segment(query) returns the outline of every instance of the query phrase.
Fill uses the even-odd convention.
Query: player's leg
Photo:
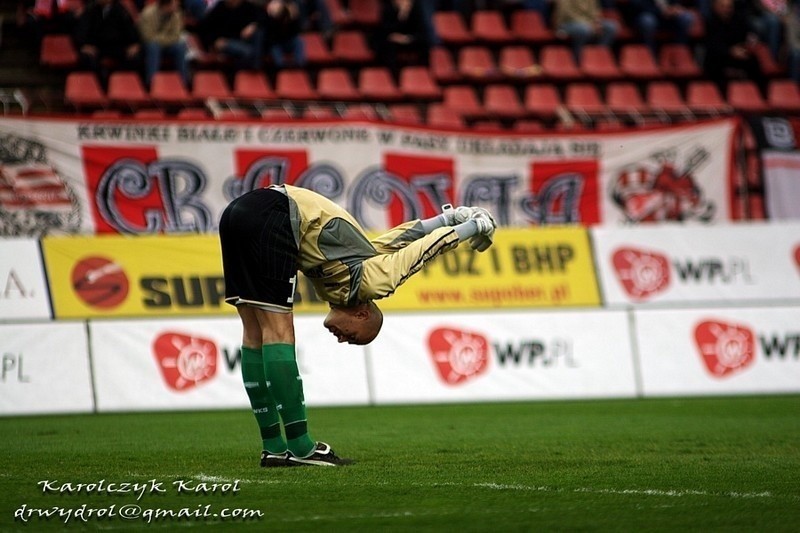
[[[263,344],[261,330],[255,308],[240,304],[237,309],[243,325],[243,334],[241,367],[242,377],[247,394],[260,431],[262,442],[261,466],[280,466],[286,464],[287,445],[281,431],[280,417],[275,400],[267,383],[262,353]]]

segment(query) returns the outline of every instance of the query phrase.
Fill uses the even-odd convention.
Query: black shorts
[[[232,201],[223,212],[219,226],[225,286],[225,301],[232,305],[251,305],[262,309],[279,312],[291,312],[298,268],[298,251],[291,225],[287,195],[272,189],[258,189],[247,193]]]

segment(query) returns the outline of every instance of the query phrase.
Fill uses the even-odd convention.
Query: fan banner
[[[800,151],[788,152],[765,150],[762,154],[763,173],[765,196],[765,206],[770,220],[800,220]]]
[[[729,119],[617,133],[480,134],[363,122],[224,122],[25,119],[1,119],[0,124],[0,235],[38,236],[51,233],[140,234],[215,231],[221,211],[234,198],[249,190],[275,183],[295,184],[320,192],[348,209],[367,230],[382,231],[409,219],[434,216],[444,203],[479,205],[490,209],[500,225],[603,224],[613,225],[671,220],[715,223],[731,220],[734,134],[739,122]]]

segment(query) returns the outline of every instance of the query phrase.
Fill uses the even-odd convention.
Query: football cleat
[[[269,452],[265,450],[261,452],[260,463],[260,467],[274,467],[295,466],[288,461],[289,456],[288,452],[280,453],[278,454]]]
[[[350,459],[342,458],[336,455],[329,445],[323,442],[317,442],[314,450],[311,455],[304,457],[298,457],[289,452],[288,457],[288,461],[294,465],[334,466],[341,466],[353,464],[354,460]]]

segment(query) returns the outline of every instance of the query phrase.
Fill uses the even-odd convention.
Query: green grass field
[[[330,442],[339,453],[359,461],[353,467],[260,469],[257,465],[259,445],[255,423],[247,411],[1,418],[2,460],[0,467],[0,531],[110,530],[170,531],[204,527],[229,531],[621,531],[800,531],[800,396],[734,398],[590,401],[310,409],[313,437]],[[34,509],[77,509],[90,508],[136,513],[133,503],[143,510],[139,519],[101,518],[40,518]],[[115,493],[99,488],[78,490],[76,483],[113,483],[159,483],[165,494],[142,488],[143,494]],[[183,480],[185,489],[229,483],[227,494],[178,492],[175,480]],[[212,516],[225,510],[260,510],[262,517],[225,521]],[[209,518],[156,518],[150,509],[183,509]],[[52,491],[73,489],[73,493],[43,493],[43,480]],[[20,508],[27,512],[28,523],[13,518]]]

